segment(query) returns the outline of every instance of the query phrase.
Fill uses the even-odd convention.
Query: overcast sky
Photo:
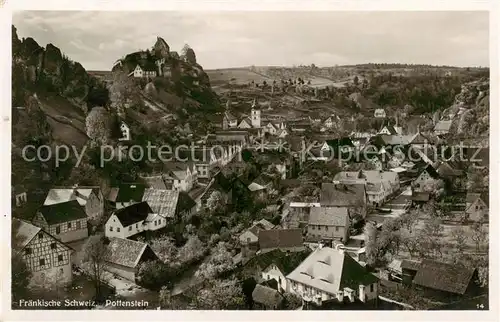
[[[88,70],[109,70],[117,59],[131,52],[152,47],[158,35],[163,37],[174,51],[180,51],[186,42],[195,50],[198,61],[205,69],[250,66],[315,64],[319,66],[327,66],[373,62],[402,63],[416,63],[461,66],[489,66],[488,12],[277,12],[119,12],[61,11],[24,11],[14,14],[13,23],[17,28],[19,37],[33,37],[42,47],[51,42],[73,60],[79,62]]]

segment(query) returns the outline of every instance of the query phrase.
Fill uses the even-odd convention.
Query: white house
[[[130,132],[130,128],[129,127],[125,122],[121,122],[120,127],[120,129],[122,133],[122,137],[118,139],[120,140],[118,141],[127,141],[131,140]]]
[[[426,168],[422,170],[416,179],[412,183],[413,190],[419,192],[430,192],[435,190],[435,185],[440,179],[439,175],[430,163]]]
[[[479,221],[488,220],[489,210],[489,192],[483,193],[467,193],[466,200],[466,207],[465,211],[469,220],[478,222]]]
[[[112,213],[105,225],[105,236],[110,237],[127,238],[147,230],[155,230],[166,226],[167,223],[167,219],[159,216],[153,212],[147,202],[141,202],[119,209]]]
[[[289,289],[290,292],[297,295],[307,302],[311,302],[320,305],[325,301],[335,299],[342,303],[347,296],[349,302],[354,302],[358,300],[364,303],[375,301],[378,297],[379,279],[367,271],[349,255],[343,251],[325,247],[319,247],[312,253],[294,270],[286,276]]]
[[[398,133],[395,127],[391,125],[386,125],[380,130],[378,134],[381,135],[397,135],[402,133]]]
[[[174,162],[170,163],[165,163],[166,168],[168,172],[165,177],[166,182],[170,184],[173,190],[190,191],[193,187],[197,180],[197,173],[196,166],[191,162]]]
[[[137,67],[127,76],[132,76],[135,78],[139,78],[156,77],[157,73],[155,69],[149,70],[147,70],[139,65],[135,66]]]
[[[384,109],[380,108],[378,109],[376,109],[374,113],[374,117],[377,118],[384,118],[386,117],[386,113]]]
[[[341,120],[340,119],[338,116],[332,114],[332,115],[327,118],[323,123],[323,126],[328,129],[334,127],[335,123]]]

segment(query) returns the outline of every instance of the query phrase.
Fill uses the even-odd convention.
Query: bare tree
[[[483,228],[481,223],[475,223],[472,227],[472,233],[471,238],[474,242],[476,246],[476,252],[479,252],[481,249],[481,247],[486,240],[487,240],[487,236],[486,232]]]
[[[90,276],[94,283],[95,287],[96,294],[95,296],[97,300],[102,300],[102,286],[104,278],[104,273],[106,266],[106,261],[109,256],[109,251],[107,245],[108,241],[106,237],[97,235],[94,235],[89,237],[83,246],[84,253],[82,266],[84,269]]]

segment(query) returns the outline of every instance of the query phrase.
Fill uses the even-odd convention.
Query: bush
[[[149,261],[142,263],[139,267],[137,281],[139,285],[152,290],[158,290],[165,286],[169,288],[172,286],[171,283],[172,279],[175,275],[175,274],[170,267],[162,262],[158,261]]]

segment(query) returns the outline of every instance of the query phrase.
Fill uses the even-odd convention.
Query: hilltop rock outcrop
[[[97,92],[102,91],[104,86],[88,74],[81,64],[72,61],[65,57],[59,48],[50,43],[44,48],[37,43],[33,38],[19,39],[16,28],[12,25],[12,44],[13,48],[12,59],[12,102],[13,106],[24,106],[26,97],[33,93],[39,93],[46,92],[62,96],[81,106],[81,108],[85,113],[90,99],[100,96]],[[97,103],[105,104],[105,100]],[[91,101],[90,105],[95,105]]]

